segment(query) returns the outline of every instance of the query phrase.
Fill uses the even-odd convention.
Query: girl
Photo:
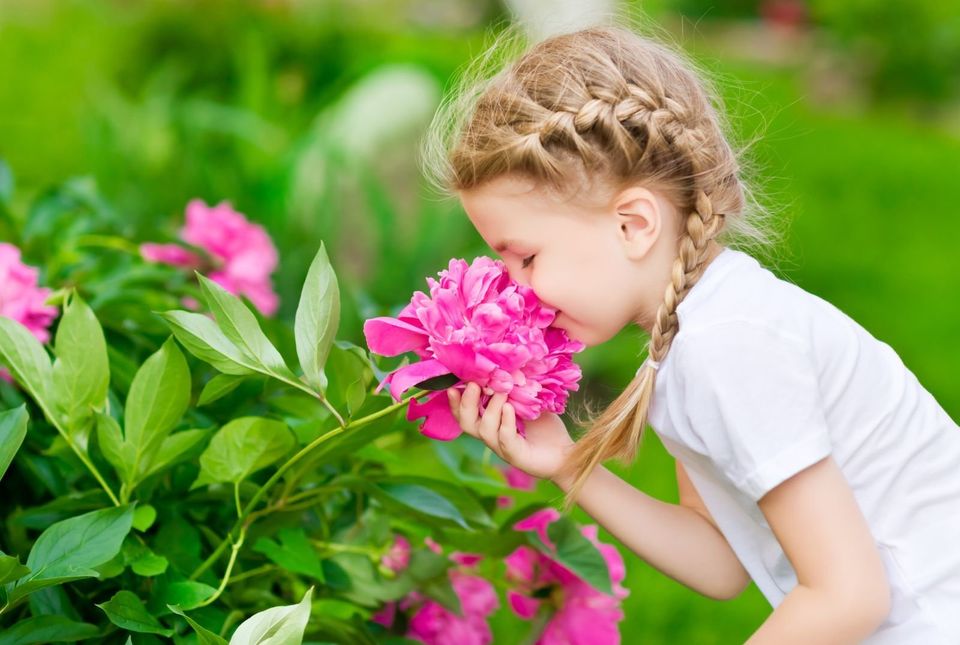
[[[428,174],[459,197],[472,224],[518,280],[559,311],[555,324],[589,346],[602,343],[633,322],[649,333],[648,357],[624,392],[573,442],[560,418],[549,413],[528,424],[525,439],[517,435],[513,408],[484,383],[471,383],[460,398],[450,389],[450,407],[464,431],[480,439],[504,460],[533,476],[552,479],[566,494],[565,511],[575,502],[636,554],[667,575],[713,599],[733,599],[752,579],[775,609],[748,643],[867,643],[871,645],[960,644],[960,430],[891,349],[834,306],[775,275],[730,240],[769,241],[757,207],[751,208],[742,166],[727,139],[718,93],[680,52],[624,26],[599,26],[543,40],[488,80],[469,84],[439,111],[425,149]],[[675,460],[680,504],[655,500],[614,475],[600,463],[613,456],[629,463],[635,456],[647,420]],[[492,396],[480,410],[481,391]]]

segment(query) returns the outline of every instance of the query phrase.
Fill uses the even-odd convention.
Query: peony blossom
[[[11,244],[0,241],[0,315],[10,318],[26,327],[42,344],[50,340],[49,327],[58,314],[58,308],[44,303],[52,291],[48,288],[38,286],[38,269],[21,263],[21,249]],[[5,369],[0,368],[0,378],[13,382]]]
[[[430,295],[417,291],[396,317],[373,317],[364,323],[365,340],[372,352],[389,357],[413,351],[421,360],[391,372],[378,386],[377,391],[388,385],[394,399],[399,401],[404,392],[430,378],[452,374],[461,381],[453,386],[462,391],[471,380],[482,388],[480,403],[481,415],[494,392],[504,393],[516,412],[518,432],[523,435],[523,420],[534,420],[546,411],[559,414],[564,411],[569,391],[577,390],[581,372],[570,356],[586,346],[569,338],[564,330],[551,326],[557,311],[542,304],[531,289],[510,279],[504,262],[480,256],[469,265],[463,259],[451,259],[447,268],[439,273],[439,281],[427,277]],[[446,393],[438,389],[420,401],[410,400],[407,420],[425,418],[420,430],[424,435],[441,440],[452,440],[462,432],[450,411]]]
[[[621,556],[613,545],[601,543],[598,538],[596,525],[583,526],[581,531],[600,551],[607,565],[614,592],[612,596],[597,590],[550,556],[528,546],[519,547],[506,557],[507,578],[517,586],[506,594],[512,611],[523,619],[532,619],[541,609],[554,612],[537,640],[537,645],[596,645],[619,644],[620,636],[617,624],[624,617],[619,603],[629,592],[620,584],[625,576],[625,567]],[[516,523],[513,528],[524,531],[536,530],[544,544],[554,548],[547,535],[547,527],[561,515],[554,508],[546,508]],[[549,603],[553,607],[543,607],[543,603]]]
[[[483,557],[478,554],[455,552],[448,557],[459,565],[448,570],[450,582],[460,602],[462,616],[452,612],[436,601],[417,591],[412,591],[399,601],[386,603],[383,609],[373,616],[372,620],[389,628],[393,625],[398,611],[405,612],[409,615],[405,637],[430,645],[485,645],[492,642],[492,634],[486,618],[499,607],[499,599],[492,584],[483,578],[472,574],[472,569]],[[442,554],[441,546],[428,537],[424,540],[428,548]]]
[[[198,198],[187,203],[185,224],[180,231],[180,237],[186,242],[206,252],[207,258],[177,244],[143,243],[139,251],[146,261],[168,264],[183,268],[209,270],[209,278],[231,293],[246,296],[265,315],[273,315],[279,306],[278,298],[273,289],[270,275],[278,265],[278,252],[263,226],[251,222],[241,213],[234,210],[228,200],[211,207]]]
[[[390,570],[398,573],[406,569],[409,563],[411,548],[409,540],[404,536],[398,534],[389,550],[381,559],[381,564]]]

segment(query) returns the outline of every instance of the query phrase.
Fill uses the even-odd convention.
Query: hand
[[[496,454],[506,462],[534,477],[552,479],[558,475],[568,450],[574,443],[560,417],[553,413],[545,412],[535,420],[524,420],[525,438],[518,434],[515,413],[512,405],[505,402],[508,396],[500,392],[493,395],[486,406],[483,417],[479,418],[478,406],[481,390],[478,384],[469,382],[462,396],[456,388],[448,388],[447,393],[452,413],[463,431],[482,441]]]

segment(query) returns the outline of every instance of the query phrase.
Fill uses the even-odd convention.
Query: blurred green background
[[[451,258],[489,254],[456,203],[440,201],[425,189],[415,163],[418,142],[444,90],[460,66],[483,48],[485,30],[516,15],[529,15],[536,33],[536,3],[466,0],[182,2],[0,1],[0,153],[17,175],[13,213],[27,220],[36,197],[70,178],[111,204],[114,223],[131,240],[173,240],[188,199],[226,200],[267,227],[282,252],[277,278],[281,319],[291,320],[307,264],[324,240],[338,272],[345,302],[339,337],[362,344],[361,320],[395,311]],[[659,0],[628,5],[656,21],[720,78],[737,136],[762,137],[753,147],[762,199],[786,223],[786,242],[763,261],[780,275],[831,302],[893,348],[954,419],[960,418],[960,396],[955,371],[960,362],[960,266],[951,237],[957,208],[951,192],[960,177],[960,6],[931,0],[785,2]],[[667,578],[621,547],[627,562],[624,643],[729,643],[745,641],[771,610],[755,587],[731,602],[711,601]],[[639,363],[645,337],[629,328],[613,341],[579,355],[586,376],[575,400],[608,401],[627,382]],[[654,497],[676,502],[673,461],[649,431],[637,463],[613,469]],[[26,221],[0,227],[0,238],[23,245],[26,262],[42,266],[52,251],[15,237]],[[495,618],[496,643],[519,642],[504,607]],[[613,4],[566,3],[583,14]],[[538,493],[559,501],[557,488],[542,482]]]

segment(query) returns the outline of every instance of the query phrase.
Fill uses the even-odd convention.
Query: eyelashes
[[[533,255],[527,257],[522,260],[522,266],[523,268],[527,268],[531,262],[532,262],[535,256]]]

